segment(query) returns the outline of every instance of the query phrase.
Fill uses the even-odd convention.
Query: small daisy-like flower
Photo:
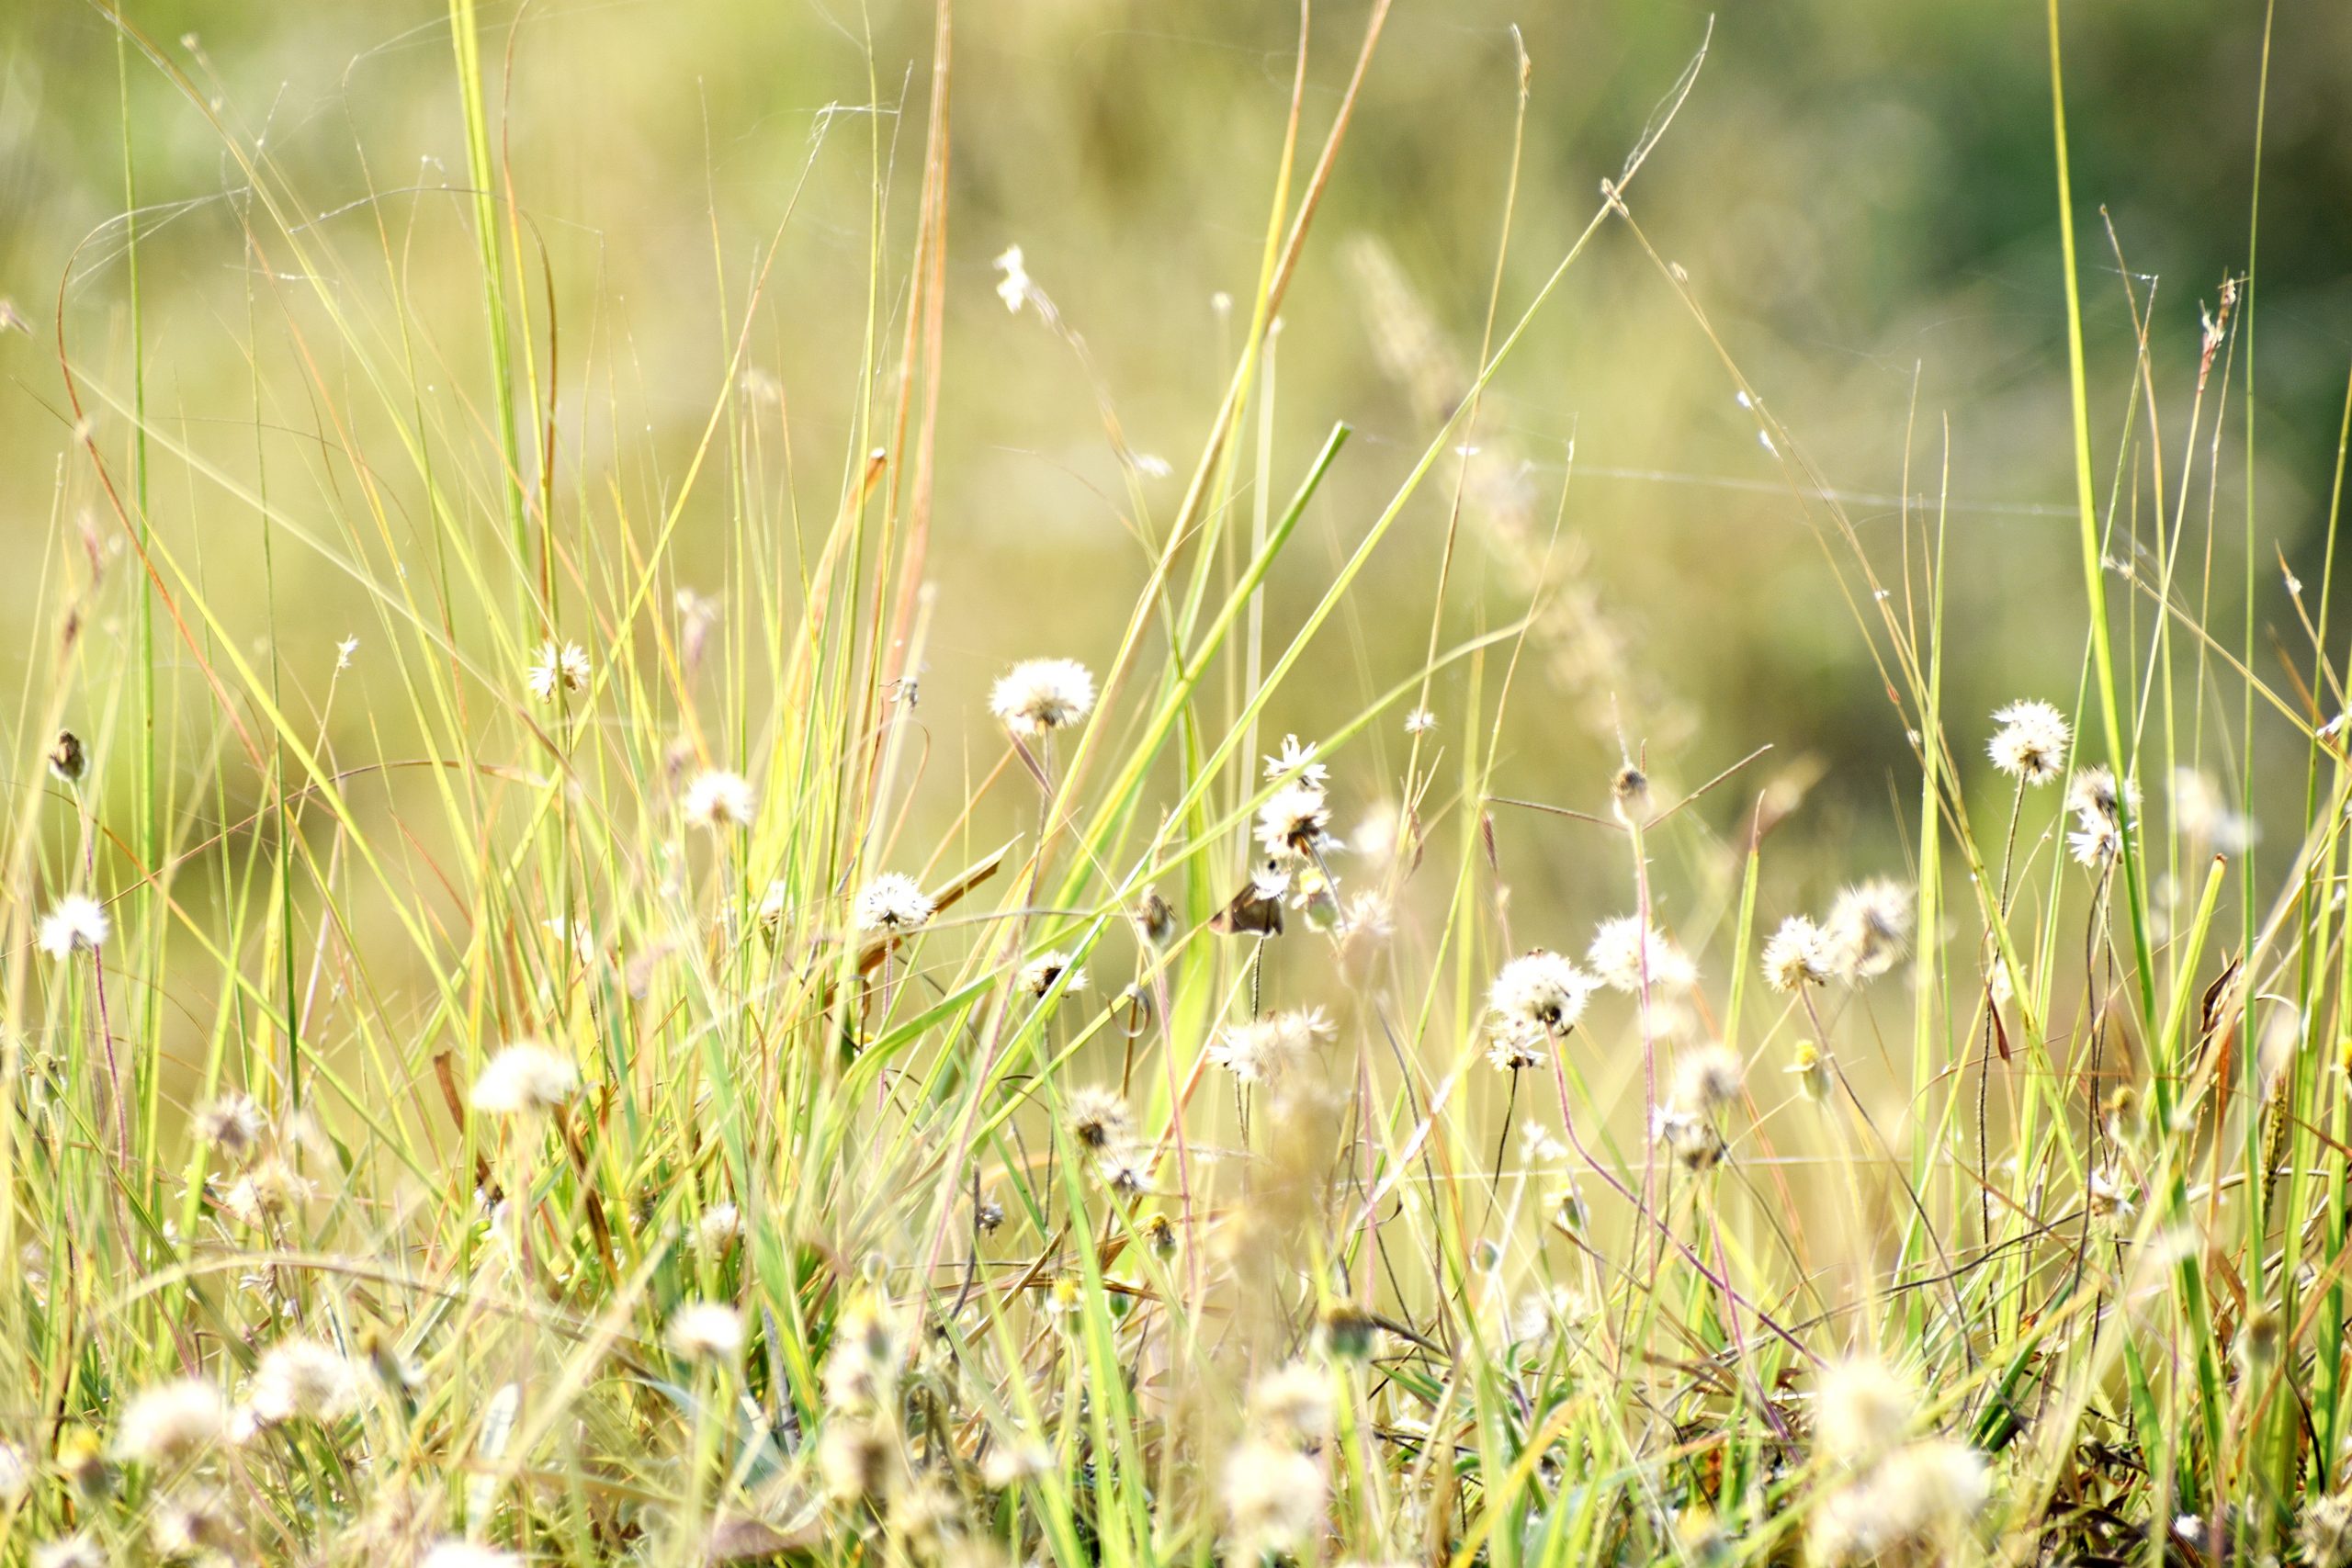
[[[303,1418],[322,1422],[337,1421],[358,1407],[363,1389],[358,1364],[335,1348],[308,1338],[298,1337],[281,1341],[262,1355],[247,1399],[255,1419],[266,1425]]]
[[[1645,983],[1655,990],[1685,991],[1697,983],[1697,969],[1682,950],[1653,927],[1645,928],[1638,916],[1629,915],[1604,922],[1599,928],[1586,956],[1600,981],[1622,993],[1638,994]]]
[[[1880,877],[1842,891],[1833,905],[1823,932],[1836,973],[1849,984],[1860,984],[1891,970],[1905,952],[1914,919],[1911,890],[1891,879]]]
[[[1326,765],[1317,760],[1317,748],[1315,742],[1300,742],[1295,735],[1285,735],[1277,754],[1264,757],[1264,778],[1270,782],[1294,776],[1307,784],[1319,786],[1326,783],[1328,773]]]
[[[574,694],[586,689],[593,672],[587,655],[577,643],[566,641],[560,647],[551,639],[542,642],[536,658],[526,672],[526,682],[534,697],[542,703],[553,700],[559,690]]]
[[[1438,722],[1436,716],[1427,707],[1416,707],[1408,714],[1404,722],[1405,732],[1409,736],[1417,736],[1431,732],[1437,728]]]
[[[2000,728],[1988,743],[1988,753],[1996,768],[2028,784],[2038,785],[2054,782],[2061,774],[2071,733],[2067,720],[2053,705],[2036,700],[2021,700],[1996,710],[1992,718]]]
[[[1270,856],[1317,852],[1331,840],[1326,830],[1330,813],[1324,789],[1302,779],[1276,790],[1261,807],[1256,832],[1259,841]]]
[[[1105,1149],[1123,1139],[1129,1124],[1130,1113],[1126,1100],[1115,1091],[1102,1086],[1084,1086],[1071,1092],[1067,1111],[1066,1122],[1073,1137],[1083,1146],[1098,1152]]]
[[[258,1149],[266,1125],[260,1107],[251,1096],[242,1091],[232,1090],[199,1107],[192,1118],[196,1135],[204,1145],[232,1159],[243,1161]]]
[[[1766,944],[1762,955],[1762,972],[1769,985],[1781,992],[1795,992],[1805,985],[1825,985],[1836,972],[1836,960],[1826,934],[1813,919],[1801,914],[1788,917]]]
[[[1333,1402],[1329,1372],[1306,1361],[1293,1361],[1253,1381],[1248,1392],[1247,1409],[1254,1429],[1287,1435],[1303,1443],[1317,1442],[1329,1435],[1332,1427]]]
[[[996,292],[1009,312],[1017,313],[1027,298],[1031,285],[1025,267],[1023,249],[1018,243],[1010,246],[994,260],[993,266],[1003,275],[996,288]]]
[[[469,1101],[474,1110],[494,1116],[517,1116],[548,1111],[565,1104],[579,1089],[582,1078],[571,1058],[537,1042],[525,1041],[505,1045],[488,1060],[472,1086]]]
[[[112,1447],[118,1458],[138,1463],[159,1464],[187,1457],[221,1438],[229,1423],[229,1407],[217,1386],[192,1378],[161,1383],[136,1395],[120,1414]]]
[[[1741,1093],[1746,1066],[1737,1052],[1722,1043],[1710,1043],[1686,1054],[1677,1063],[1675,1097],[1678,1102],[1691,1109],[1712,1111],[1735,1102]]]
[[[854,904],[854,918],[859,931],[879,931],[895,932],[911,930],[927,922],[934,911],[934,904],[913,878],[899,873],[879,874],[858,893]]]
[[[78,949],[96,953],[110,933],[110,922],[103,906],[88,896],[76,893],[63,896],[40,921],[37,941],[40,951],[61,961]]]
[[[1830,1456],[1855,1467],[1866,1466],[1883,1455],[1904,1438],[1916,1416],[1918,1397],[1908,1381],[1876,1359],[1865,1355],[1833,1363],[1821,1371],[1817,1387],[1815,1436]]]
[[[1488,1004],[1507,1038],[1537,1040],[1565,1035],[1580,1018],[1589,996],[1601,983],[1561,955],[1539,948],[1509,962],[1498,973],[1490,988]]]
[[[740,1357],[745,1334],[741,1314],[732,1307],[715,1302],[695,1302],[682,1306],[671,1316],[664,1334],[665,1344],[675,1354],[687,1360],[729,1365]]]
[[[1040,738],[1085,719],[1094,705],[1095,692],[1091,672],[1074,660],[1047,657],[1023,662],[995,682],[989,703],[991,713],[1013,734]]]
[[[681,813],[687,822],[713,829],[749,828],[755,819],[756,795],[753,786],[741,774],[727,771],[707,771],[696,775],[689,784],[681,801]]]
[[[1043,997],[1068,975],[1062,988],[1065,995],[1076,995],[1085,990],[1088,983],[1085,968],[1073,966],[1071,953],[1053,949],[1025,963],[1015,978],[1018,987],[1035,997]]]

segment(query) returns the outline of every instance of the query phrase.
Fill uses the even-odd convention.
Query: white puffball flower
[[[991,713],[1012,733],[1040,738],[1085,719],[1094,705],[1095,692],[1091,673],[1081,664],[1070,659],[1050,658],[1023,661],[994,683],[989,702]]]
[[[118,1457],[130,1461],[155,1464],[187,1457],[221,1438],[228,1427],[230,1412],[220,1391],[211,1383],[195,1379],[179,1379],[156,1385],[139,1393],[125,1407],[117,1425],[112,1449]]]
[[[687,822],[716,830],[733,828],[750,828],[756,817],[756,791],[741,774],[721,769],[699,773],[689,784],[681,801],[681,813]]]
[[[1627,915],[1600,924],[1586,956],[1601,982],[1623,993],[1639,994],[1645,981],[1653,990],[1683,991],[1697,984],[1696,965],[1679,947],[1653,926],[1645,927],[1638,915]]]
[[[898,873],[884,873],[875,877],[856,896],[853,913],[858,930],[865,931],[902,931],[922,926],[931,919],[936,906],[911,876]]]
[[[564,1104],[578,1091],[582,1078],[571,1058],[538,1042],[524,1041],[508,1044],[491,1056],[473,1084],[469,1102],[475,1111],[496,1116],[516,1116],[551,1110]]]
[[[96,953],[110,933],[110,921],[103,907],[94,898],[79,893],[64,895],[40,921],[37,942],[43,953],[62,960],[78,949]]]
[[[664,1340],[673,1352],[688,1360],[716,1363],[731,1363],[741,1355],[744,1336],[741,1315],[734,1309],[721,1303],[697,1302],[683,1305],[673,1314],[665,1330]]]
[[[1988,753],[1996,768],[2028,784],[2038,785],[2052,782],[2061,777],[2071,731],[2068,722],[2055,706],[2038,700],[2020,700],[1996,711],[1992,717],[2000,728],[1988,743]]]

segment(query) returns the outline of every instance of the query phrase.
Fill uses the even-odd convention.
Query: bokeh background
[[[1915,489],[1930,489],[1950,433],[1951,711],[1972,757],[1972,717],[2019,694],[2070,701],[2082,646],[2043,8],[2026,0],[1795,0],[1721,6],[1696,90],[1634,189],[1634,209],[1662,254],[1683,268],[1725,346],[1836,487],[1871,550],[1897,551],[1907,431]],[[1174,465],[1146,489],[1163,523],[1203,439],[1236,333],[1213,301],[1252,288],[1296,45],[1296,12],[1264,1],[967,0],[958,8],[948,362],[933,573],[943,586],[925,704],[957,725],[1009,659],[1048,651],[1104,662],[1144,568],[1087,371],[1068,343],[997,300],[992,259],[1012,243],[1075,333],[1136,449]],[[550,0],[484,12],[516,193],[547,252],[576,389],[568,457],[652,501],[680,471],[708,412],[756,250],[792,212],[752,358],[790,401],[806,495],[824,503],[839,487],[877,169],[902,252],[920,165],[932,16],[897,1]],[[1558,515],[1568,623],[1585,637],[1521,689],[1505,787],[1594,808],[1623,735],[1685,784],[1770,740],[1778,766],[1816,780],[1786,834],[1838,851],[1779,874],[1826,885],[1897,857],[1913,776],[1902,735],[1824,552],[1705,336],[1623,225],[1607,226],[1487,401],[1476,507],[1543,536]],[[1273,592],[1274,634],[1306,607],[1419,450],[1484,323],[1511,152],[1520,44],[1531,63],[1523,172],[1501,294],[1507,321],[1549,272],[1708,31],[1711,7],[1683,0],[1399,0],[1280,336],[1277,486],[1284,491],[1332,422],[1358,434]],[[351,290],[384,289],[388,249],[426,337],[418,378],[484,397],[480,308],[447,15],[429,1],[127,0],[125,13],[223,118],[278,161]],[[2167,491],[2177,482],[2204,306],[2250,257],[2263,7],[2142,0],[2064,7],[2102,489],[2133,389],[2126,273],[2150,326]],[[98,512],[62,411],[58,313],[78,364],[122,386],[128,337],[118,45],[97,5],[40,0],[0,7],[0,292],[31,330],[0,335],[0,525],[14,561],[0,592],[5,647],[33,649],[73,516]],[[2257,620],[2294,642],[2271,547],[2315,581],[2352,330],[2352,6],[2290,0],[2277,8],[2263,144],[2254,383]],[[145,333],[157,415],[227,474],[266,464],[289,511],[331,492],[268,279],[256,284],[239,237],[245,196],[203,107],[135,51],[127,63],[129,121],[145,219]],[[346,578],[295,546],[280,550],[276,628],[260,605],[252,514],[181,473],[162,483],[158,525],[206,546],[219,603],[279,648],[297,691],[321,688],[360,602]],[[1273,727],[1317,734],[1418,661],[1448,490],[1429,487]],[[2214,613],[2237,624],[2247,466],[2239,383],[2214,479]],[[1510,553],[1478,545],[1448,608],[1454,634],[1519,615],[1532,585]],[[1354,57],[1366,6],[1315,7],[1306,142],[1317,145]],[[1579,902],[1572,858],[1526,867],[1522,896]],[[119,574],[94,669],[119,668],[125,634]],[[121,448],[125,423],[101,411],[98,438]],[[214,736],[191,690],[191,735]]]

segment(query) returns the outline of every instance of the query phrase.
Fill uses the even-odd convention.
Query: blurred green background
[[[1954,743],[1977,759],[1978,715],[2020,694],[2070,702],[2082,644],[2043,10],[2027,0],[1794,0],[1723,7],[1695,92],[1632,193],[1636,217],[1689,280],[1727,347],[1849,504],[1863,540],[1893,563],[1907,428],[1922,489],[1950,430]],[[950,735],[1009,659],[1054,651],[1103,664],[1144,570],[1086,373],[1066,343],[997,300],[992,259],[1012,243],[1083,344],[1135,448],[1175,466],[1147,490],[1164,525],[1214,410],[1233,339],[1212,298],[1252,289],[1296,40],[1296,12],[1260,1],[967,0],[957,8],[948,359],[933,575],[944,585],[924,700]],[[901,260],[922,155],[932,14],[915,4],[559,1],[483,13],[517,197],[547,247],[563,337],[564,458],[652,507],[677,479],[708,413],[754,259],[807,174],[751,352],[789,400],[803,502],[830,506],[852,440],[843,405],[864,318],[867,220],[877,166]],[[1767,740],[1824,773],[1791,833],[1846,845],[1824,883],[1895,855],[1909,757],[1851,613],[1711,345],[1623,225],[1606,226],[1486,404],[1475,508],[1542,535],[1559,510],[1576,644],[1520,693],[1505,787],[1594,808],[1622,733],[1685,785]],[[1550,270],[1708,29],[1710,8],[1680,0],[1399,0],[1278,340],[1282,492],[1336,420],[1358,434],[1275,592],[1273,636],[1307,605],[1429,436],[1447,359],[1475,359],[1510,166],[1519,28],[1532,67],[1525,163],[1502,299],[1507,321]],[[426,331],[416,375],[437,393],[485,398],[479,292],[447,16],[438,5],[128,0],[127,16],[298,187],[339,290],[382,299],[393,276]],[[2065,6],[2072,123],[2102,491],[2132,390],[2130,318],[2102,209],[2147,307],[2167,496],[2177,482],[2199,350],[2199,310],[2246,263],[2264,17],[2260,6],[2142,0]],[[128,379],[115,34],[94,5],[35,0],[0,8],[0,289],[31,330],[0,336],[0,524],[20,558],[0,599],[9,648],[38,648],[76,515],[110,529],[70,438],[55,352],[59,309],[76,364],[119,389]],[[288,322],[300,321],[341,376],[311,310],[247,264],[241,178],[198,105],[135,52],[128,71],[154,417],[225,474],[271,477],[289,511],[334,501]],[[2314,582],[2352,330],[2352,6],[2297,0],[2278,7],[2263,155],[2256,355],[2257,558],[2276,545]],[[1318,681],[1301,683],[1271,725],[1316,734],[1419,661],[1447,487],[1433,483],[1387,544]],[[253,514],[174,465],[158,464],[158,525],[201,545],[219,601],[263,636]],[[315,699],[365,604],[332,565],[283,547],[276,636],[291,686]],[[2215,492],[2214,614],[2237,625],[2247,462],[2235,384]],[[1306,141],[1317,144],[1359,44],[1363,4],[1316,6]],[[1519,614],[1532,585],[1507,558],[1480,547],[1449,607],[1456,634]],[[127,573],[115,575],[90,669],[119,668]],[[2255,614],[2292,645],[2292,609],[2264,564]],[[1542,896],[1581,901],[1566,863],[1522,873]],[[218,732],[187,682],[191,771]],[[717,571],[716,519],[684,556]],[[2189,528],[2201,540],[2207,476],[2199,457]],[[126,423],[101,411],[97,438],[120,452]],[[1409,386],[1400,336],[1435,379]]]

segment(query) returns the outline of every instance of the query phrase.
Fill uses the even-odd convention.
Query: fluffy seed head
[[[1058,950],[1052,950],[1039,955],[1023,965],[1016,976],[1019,988],[1035,997],[1043,997],[1068,972],[1062,994],[1074,996],[1085,990],[1088,983],[1085,968],[1072,966],[1073,954]]]
[[[1029,660],[1017,665],[994,684],[989,702],[990,711],[1012,734],[1040,738],[1085,719],[1094,705],[1095,692],[1091,674],[1082,664],[1069,659],[1050,658]]]
[[[1773,989],[1786,993],[1795,992],[1806,985],[1825,985],[1836,972],[1836,959],[1826,934],[1811,918],[1802,915],[1789,916],[1766,943],[1762,955],[1762,972],[1767,982]]]
[[[1683,1055],[1677,1064],[1675,1097],[1678,1103],[1693,1111],[1712,1111],[1729,1105],[1739,1098],[1744,1076],[1744,1062],[1737,1052],[1719,1043],[1702,1046]]]
[[[117,1457],[132,1462],[160,1464],[188,1457],[224,1435],[230,1414],[220,1392],[212,1383],[184,1378],[151,1387],[133,1398],[119,1417],[112,1445]]]
[[[2064,807],[2086,820],[2095,817],[2113,823],[2120,822],[2121,805],[2128,800],[2136,818],[2142,796],[2136,781],[2127,780],[2120,786],[2112,771],[2102,763],[2077,770],[2068,782]]]
[[[1612,812],[1620,822],[1629,827],[1642,825],[1651,814],[1651,784],[1643,771],[1629,761],[1613,775],[1611,783],[1611,799]]]
[[[1272,1082],[1299,1063],[1317,1038],[1329,1036],[1333,1027],[1320,1008],[1276,1012],[1261,1019],[1225,1026],[1207,1050],[1208,1058],[1244,1083]]]
[[[2122,852],[2122,840],[2120,826],[2110,819],[2086,816],[2081,826],[2066,835],[2069,854],[2081,865],[2095,870],[2112,863]]]
[[[2039,785],[2056,781],[2063,770],[2071,732],[2067,719],[2052,705],[2037,700],[2020,700],[1997,710],[1993,716],[1999,728],[1988,743],[1988,753],[1996,768],[2027,784]]]
[[[30,1568],[107,1568],[107,1555],[96,1540],[84,1532],[42,1542],[33,1547],[29,1555]]]
[[[695,1302],[683,1305],[672,1315],[664,1332],[664,1341],[673,1353],[687,1360],[718,1364],[731,1364],[740,1357],[745,1335],[741,1316],[734,1308],[717,1302]]]
[[[1819,1374],[1815,1435],[1822,1449],[1833,1458],[1858,1468],[1873,1462],[1902,1438],[1917,1414],[1917,1393],[1905,1378],[1874,1358],[1864,1356],[1832,1363]]]
[[[1234,1545],[1233,1562],[1253,1562],[1265,1552],[1295,1550],[1308,1539],[1321,1518],[1326,1482],[1319,1466],[1295,1448],[1258,1438],[1239,1443],[1228,1456],[1221,1474],[1221,1497]]]
[[[358,1364],[334,1348],[305,1337],[282,1340],[262,1355],[247,1399],[255,1419],[266,1425],[301,1418],[328,1423],[340,1419],[357,1408],[364,1390]]]
[[[198,1108],[193,1118],[194,1131],[200,1141],[217,1152],[242,1163],[259,1147],[265,1127],[261,1108],[249,1095],[233,1089]]]
[[[1911,890],[1890,878],[1877,878],[1846,889],[1834,902],[1824,932],[1832,964],[1838,977],[1857,986],[1888,972],[1905,952],[1914,919]]]
[[[1314,742],[1300,742],[1295,735],[1286,735],[1277,754],[1264,757],[1264,777],[1270,782],[1295,776],[1299,781],[1319,787],[1325,784],[1328,774],[1327,765],[1317,760],[1317,747]]]
[[[898,873],[883,873],[873,879],[858,894],[854,902],[854,919],[859,931],[899,931],[911,930],[927,922],[934,912],[934,904],[912,877]]]
[[[524,1560],[514,1552],[456,1538],[449,1538],[437,1542],[418,1560],[417,1568],[523,1568]]]
[[[577,643],[566,642],[560,647],[551,639],[542,643],[526,674],[526,682],[533,696],[541,703],[551,701],[559,690],[575,693],[585,689],[593,673],[588,657]]]
[[[1653,991],[1682,991],[1697,984],[1696,966],[1679,946],[1653,927],[1645,927],[1638,915],[1627,915],[1601,923],[1586,954],[1597,976],[1610,987],[1629,994],[1640,994],[1645,982]]]
[[[103,906],[86,895],[76,893],[63,896],[40,921],[37,939],[39,948],[49,956],[62,960],[77,949],[96,953],[110,934],[110,922]]]
[[[489,1059],[473,1084],[469,1102],[474,1110],[492,1116],[518,1116],[549,1111],[567,1102],[580,1088],[580,1075],[571,1058],[538,1042],[522,1041],[504,1046]]]
[[[1566,1034],[1580,1018],[1590,994],[1601,983],[1558,953],[1538,949],[1510,961],[1499,972],[1490,987],[1489,1007],[1505,1035],[1513,1037],[1555,1038]]]
[[[746,778],[733,772],[716,770],[700,773],[690,782],[681,800],[681,815],[687,823],[715,830],[750,828],[756,817],[756,792]]]
[[[713,1258],[720,1256],[741,1240],[743,1233],[743,1224],[739,1207],[732,1202],[722,1201],[707,1208],[693,1230],[694,1247],[701,1255]]]
[[[1067,1122],[1072,1136],[1082,1145],[1098,1153],[1122,1140],[1129,1125],[1130,1112],[1126,1100],[1115,1091],[1102,1086],[1084,1086],[1071,1092],[1067,1111]]]
[[[1276,790],[1261,807],[1256,830],[1259,841],[1269,855],[1279,856],[1322,849],[1329,839],[1326,829],[1330,815],[1325,793],[1320,786],[1299,779]]]
[[[1247,1404],[1249,1416],[1256,1427],[1272,1435],[1285,1434],[1305,1444],[1318,1441],[1331,1431],[1333,1410],[1330,1374],[1323,1369],[1306,1361],[1293,1361],[1257,1379],[1250,1387]]]
[[[2348,1568],[2352,1563],[2352,1490],[2312,1497],[2307,1501],[2298,1526],[2298,1538],[2301,1545],[2304,1562],[2312,1568]]]

